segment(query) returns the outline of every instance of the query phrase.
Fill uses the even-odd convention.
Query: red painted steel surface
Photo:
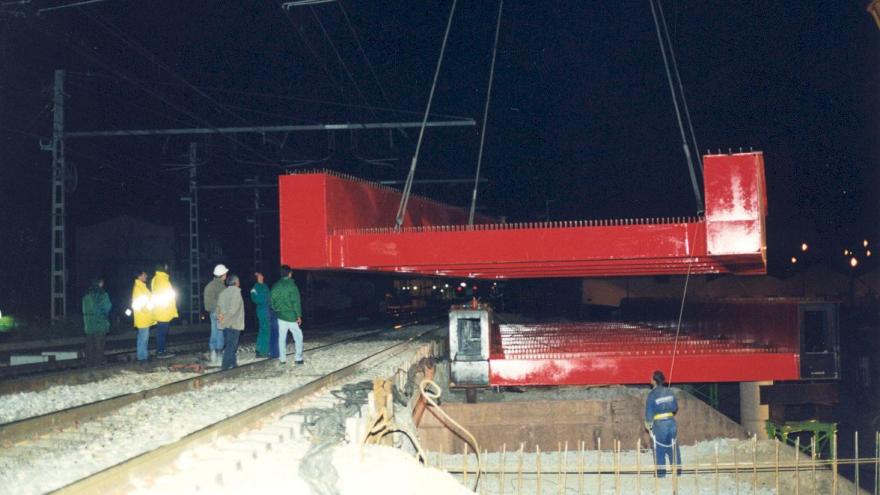
[[[738,339],[681,335],[676,346],[675,332],[638,324],[616,323],[569,323],[559,324],[500,325],[492,337],[490,363],[490,385],[498,386],[645,384],[654,370],[661,370],[669,376],[674,352],[676,361],[670,377],[674,383],[703,382],[729,382],[775,380],[793,380],[799,378],[799,355],[791,350],[748,342]]]
[[[326,270],[367,270],[471,278],[525,278],[638,275],[699,273],[765,274],[764,219],[766,212],[762,156],[759,152],[734,155],[705,156],[704,165],[706,188],[706,218],[630,219],[514,224],[498,224],[485,217],[477,219],[478,226],[466,226],[466,211],[420,198],[411,198],[403,229],[399,233],[392,230],[400,192],[354,179],[323,173],[280,176],[281,261],[297,269]]]

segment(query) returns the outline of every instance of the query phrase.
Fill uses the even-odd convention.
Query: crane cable
[[[395,231],[399,231],[403,224],[414,178],[418,157],[422,143],[426,126],[440,71],[447,43],[448,37],[454,16],[457,0],[453,0],[442,43],[427,104],[420,129],[415,151],[412,159],[410,169],[404,187],[395,222]]]
[[[661,23],[663,27],[665,36],[669,49],[671,62],[675,77],[681,97],[686,121],[688,125],[691,138],[697,162],[700,167],[701,175],[703,171],[702,157],[699,152],[699,147],[696,138],[683,86],[678,68],[677,61],[675,56],[674,47],[670,37],[661,0],[658,0],[658,7]]]
[[[485,141],[487,123],[492,91],[496,58],[500,29],[503,6],[503,0],[499,0],[499,5],[493,47],[486,101],[484,111],[477,164],[471,205],[469,213],[468,225],[472,227],[474,220],[479,181]]]
[[[669,87],[673,102],[676,117],[681,136],[683,149],[688,167],[694,194],[696,199],[698,215],[701,216],[704,211],[703,199],[696,176],[690,149],[687,139],[682,120],[681,112],[671,73],[666,51],[666,42],[665,44],[657,14],[657,10],[654,4],[654,0],[649,0],[650,5],[659,44]]]
[[[693,265],[695,261],[692,256],[691,260],[688,264],[688,268],[685,280],[679,311],[674,342],[669,371],[667,378],[667,385],[671,385],[678,345],[684,308],[688,291],[689,281]],[[686,229],[686,246],[690,246],[690,236],[688,231]],[[695,241],[700,238],[697,234]],[[696,245],[694,245],[694,253],[696,250]]]

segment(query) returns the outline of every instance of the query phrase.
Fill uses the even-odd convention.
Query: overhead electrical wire
[[[357,93],[363,102],[369,107],[369,111],[373,118],[378,118],[375,112],[370,105],[369,101],[361,90],[360,86],[354,78],[352,74],[337,48],[335,44],[317,13],[314,7],[310,6],[309,8],[316,22],[322,31],[323,35],[330,45],[332,50],[344,72],[352,83]]]
[[[422,115],[421,111],[406,110],[388,107],[372,106],[350,103],[345,103],[319,99],[246,90],[241,90],[211,86],[197,85],[200,89],[211,92],[233,94],[260,97],[270,99],[296,101],[321,105],[335,106],[347,108],[356,108],[363,109],[372,108],[376,110],[390,113],[411,114]],[[86,78],[104,78],[110,80],[121,80],[111,75],[98,73],[88,73],[72,71],[67,71],[66,74]],[[436,117],[452,119],[466,120],[470,118],[456,115],[432,113],[430,117]],[[162,86],[185,87],[177,83],[169,82],[151,81],[151,83]]]
[[[494,38],[486,101],[484,110],[479,150],[470,210],[469,212],[468,225],[473,225],[475,213],[479,182],[485,142],[487,124],[493,84],[495,65],[501,22],[503,7],[503,0],[499,0],[499,5]]]
[[[150,62],[168,73],[186,87],[195,92],[207,100],[218,109],[223,111],[245,125],[253,125],[253,123],[245,119],[235,112],[227,108],[212,97],[191,83],[167,64],[161,61],[158,57],[141,45],[128,37],[116,26],[112,22],[108,21],[97,14],[92,15],[87,9],[83,9],[83,13],[111,34],[134,50]]]
[[[379,90],[382,97],[386,104],[390,107],[394,106],[387,94],[365,50],[358,34],[351,21],[343,4],[342,0],[337,0],[336,2],[342,13],[348,27],[353,36],[354,39],[369,71]],[[410,140],[409,136],[405,129],[396,129],[408,140]]]
[[[399,231],[403,223],[408,202],[410,196],[419,154],[423,140],[427,122],[431,107],[447,43],[448,37],[450,31],[454,16],[457,0],[453,0],[448,19],[430,91],[414,154],[411,163],[410,169],[407,176],[395,222],[395,230]]]
[[[236,145],[250,150],[255,154],[268,161],[273,161],[256,150],[232,136],[224,133],[216,126],[185,108],[173,102],[159,92],[147,86],[135,78],[127,75],[116,69],[105,61],[74,43],[68,38],[61,37],[55,33],[40,26],[35,23],[31,23],[33,27],[46,36],[73,50],[75,52],[86,59],[96,64],[157,99],[163,102],[173,109],[189,117],[198,123],[215,131],[223,137]]]
[[[331,74],[325,62],[320,58],[312,45],[304,33],[301,25],[297,26],[294,22],[288,10],[282,7],[284,14],[306,48],[318,64],[330,82],[331,82],[338,92],[341,98],[345,99],[345,92],[343,86]]]

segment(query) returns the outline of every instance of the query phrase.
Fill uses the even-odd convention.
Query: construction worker
[[[224,264],[217,264],[213,271],[214,279],[205,286],[204,293],[204,304],[205,310],[209,312],[211,329],[209,342],[210,360],[210,366],[219,366],[220,362],[220,351],[224,348],[223,335],[217,325],[216,308],[218,299],[220,294],[225,288],[225,280],[229,269]]]
[[[674,417],[678,410],[677,402],[673,391],[666,384],[664,373],[658,370],[653,372],[651,383],[652,389],[648,395],[646,402],[645,419],[645,424],[652,437],[654,448],[655,463],[657,467],[657,477],[664,478],[666,472],[664,467],[668,457],[670,466],[677,466],[677,475],[681,475],[681,454],[677,439],[677,425]]]
[[[256,306],[256,313],[259,325],[258,335],[256,341],[256,357],[268,357],[270,350],[270,341],[271,325],[269,313],[269,296],[270,292],[268,287],[265,283],[265,276],[261,273],[257,271],[254,275],[256,279],[256,283],[252,288],[250,292],[250,297],[252,301]]]
[[[293,278],[293,271],[288,265],[282,265],[280,269],[280,280],[272,287],[270,296],[271,308],[277,314],[279,330],[278,334],[279,362],[283,365],[286,361],[286,341],[288,332],[293,334],[295,349],[294,364],[304,364],[302,355],[303,349],[303,336],[300,326],[302,322],[300,292]]]
[[[109,313],[112,305],[104,286],[104,280],[96,277],[82,300],[82,307],[85,337],[85,355],[86,363],[91,366],[99,365],[104,363],[104,350],[105,336],[109,329]]]
[[[140,270],[136,273],[136,278],[133,286],[131,308],[133,315],[133,323],[138,332],[137,335],[137,361],[146,361],[148,357],[149,330],[156,322],[153,316],[153,305],[151,293],[146,284],[147,279],[147,275],[146,271]]]
[[[166,340],[169,329],[170,322],[179,316],[176,304],[176,295],[170,281],[167,263],[161,263],[156,266],[155,272],[150,284],[153,301],[153,311],[154,319],[157,321],[155,337],[156,335],[157,352],[156,357],[161,358],[172,357],[173,354],[166,352]]]
[[[245,326],[245,313],[243,300],[241,294],[239,277],[230,273],[226,280],[226,289],[219,295],[216,309],[218,326],[222,330],[224,337],[224,349],[222,361],[222,369],[226,370],[237,366],[237,349],[240,335]]]

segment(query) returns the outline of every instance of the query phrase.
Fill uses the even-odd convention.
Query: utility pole
[[[51,258],[50,281],[51,288],[50,303],[50,316],[53,324],[66,316],[66,278],[65,201],[65,182],[64,125],[64,81],[65,71],[59,69],[54,71],[53,111],[53,133],[51,143],[47,144],[40,143],[41,149],[52,153],[52,199],[51,222],[51,247],[50,254]]]
[[[189,175],[189,196],[181,198],[189,203],[189,293],[190,300],[189,319],[191,324],[199,323],[201,309],[201,299],[199,261],[199,225],[198,202],[197,171],[197,146],[196,142],[191,142],[188,155]]]

